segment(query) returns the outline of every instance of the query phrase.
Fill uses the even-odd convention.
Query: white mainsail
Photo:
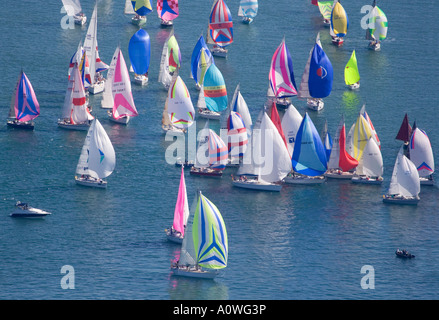
[[[395,164],[392,176],[388,193],[392,195],[400,195],[406,197],[416,197],[420,192],[420,184],[419,175],[416,167],[403,153],[402,147],[398,154]]]
[[[257,120],[257,128],[253,130],[248,146],[243,158],[243,162],[238,171],[238,174],[250,174],[257,175],[260,181],[271,183],[281,181],[292,169],[292,165],[290,156],[283,140],[275,126],[263,109]]]
[[[114,148],[105,130],[97,119],[95,119],[90,127],[81,152],[76,171],[77,174],[87,174],[97,179],[102,179],[108,177],[114,170],[116,161]]]
[[[109,68],[107,72],[107,81],[105,81],[105,85],[103,95],[102,94],[101,106],[102,108],[111,109],[113,108],[113,97],[112,86],[114,75],[114,73],[118,57],[118,54],[120,49],[121,48],[117,47],[112,58]]]
[[[295,139],[303,118],[294,106],[290,104],[285,112],[281,122],[282,131],[283,131],[287,142],[287,146],[289,154],[292,155],[294,150]]]
[[[367,143],[363,151],[363,154],[356,169],[356,174],[361,175],[365,175],[369,177],[381,177],[383,174],[383,160],[381,152],[378,146],[373,138],[370,138]]]
[[[410,147],[410,159],[414,164],[417,168],[420,177],[427,177],[431,175],[435,171],[434,164],[434,158],[432,149],[430,141],[426,133],[422,130],[416,127],[412,134],[409,147]]]

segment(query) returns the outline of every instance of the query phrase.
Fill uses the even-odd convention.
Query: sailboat
[[[198,191],[190,209],[190,213],[181,249],[180,258],[171,264],[171,270],[173,275],[178,276],[213,279],[219,274],[219,271],[227,266],[228,254],[228,238],[225,224],[222,215],[215,205],[199,191]]]
[[[294,147],[296,139],[297,134],[301,125],[303,118],[293,104],[290,104],[283,115],[281,123],[282,129],[284,133],[287,144],[287,149],[291,157],[293,155]]]
[[[164,132],[171,132],[175,134],[180,134],[185,133],[187,128],[193,124],[195,115],[195,111],[191,99],[190,94],[184,82],[179,75],[177,76],[169,88],[162,119],[162,128]]]
[[[354,158],[359,161],[361,159],[364,149],[370,138],[374,137],[371,126],[364,116],[362,112],[360,112],[355,123],[351,127],[347,136],[346,143],[346,147],[349,154]]]
[[[323,98],[329,96],[332,90],[333,74],[333,68],[331,63],[321,45],[319,34],[317,34],[316,42],[310,53],[301,81],[300,87],[298,93],[298,98],[307,99],[307,105],[311,110],[320,111],[324,106]]]
[[[204,128],[200,134],[201,135],[197,150],[197,154],[194,165],[190,170],[191,175],[214,177],[222,177],[222,172],[226,167],[228,160],[228,150],[227,146],[224,142],[213,130],[209,129],[209,121],[207,121]],[[209,155],[208,162],[205,161],[205,152],[208,151]]]
[[[354,49],[349,60],[345,67],[344,72],[345,82],[351,90],[358,89],[360,86],[360,75],[358,69],[357,60],[355,52],[355,50]]]
[[[226,166],[238,166],[242,159],[242,157],[247,148],[248,140],[251,134],[252,128],[252,119],[247,104],[240,91],[240,84],[238,84],[235,89],[232,99],[225,112],[222,113],[220,122],[221,126],[221,130],[227,130],[227,139],[229,150],[229,162]]]
[[[252,23],[257,14],[258,10],[258,1],[256,0],[241,0],[239,5],[238,12],[238,16],[242,17],[242,21],[244,24],[248,24]]]
[[[246,129],[248,135],[251,135],[252,124],[253,125],[250,112],[247,104],[244,98],[241,93],[240,84],[238,84],[235,89],[234,94],[231,101],[226,110],[221,116],[221,129],[225,129],[229,128],[229,124],[230,116],[232,112],[239,113],[242,120]]]
[[[173,24],[173,20],[179,16],[179,11],[178,0],[157,0],[157,10],[158,18],[160,18],[161,22],[161,26],[165,27],[174,25]]]
[[[225,48],[230,45],[233,41],[233,23],[232,16],[229,9],[224,0],[214,0],[209,19],[209,23],[207,35],[207,40],[209,44],[213,44],[212,53],[214,56],[223,57],[227,56],[228,49]]]
[[[101,73],[107,70],[110,67],[102,61],[99,56],[97,40],[97,3],[96,1],[92,16],[86,36],[84,41],[83,48],[87,56],[90,66],[89,65],[90,78],[91,82],[89,88],[88,86],[88,91],[93,94],[99,93],[103,91],[105,86],[105,80]]]
[[[237,172],[238,177],[232,177],[232,186],[255,190],[272,191],[280,192],[282,188],[281,182],[292,169],[291,159],[284,141],[281,137],[278,130],[269,117],[263,108],[260,114],[255,128],[253,128],[251,137],[250,137],[247,149]]]
[[[133,1],[135,0],[131,1],[131,2],[134,13],[134,16],[131,21],[132,21],[132,23],[139,26],[145,24],[147,20],[146,15],[152,12],[152,7],[150,1],[151,0],[141,0]],[[127,3],[126,2],[125,9],[125,14],[133,14],[127,7],[128,7]],[[128,1],[130,0],[125,0]]]
[[[326,178],[345,179],[351,179],[353,176],[353,170],[358,166],[358,161],[349,154],[346,150],[346,133],[345,128],[344,117],[342,117],[334,137],[331,151],[330,156],[328,160],[328,170],[325,174]]]
[[[373,8],[369,15],[369,18],[366,23],[368,27],[366,31],[366,39],[370,40],[368,48],[372,50],[376,51],[380,50],[381,46],[381,41],[386,39],[387,35],[388,27],[388,22],[387,18],[385,14],[376,4],[376,0],[374,0],[373,4]]]
[[[395,163],[389,188],[387,194],[383,195],[383,203],[417,205],[420,199],[419,195],[420,191],[420,181],[418,171],[415,165],[403,153],[402,147],[399,152]]]
[[[70,78],[74,66],[77,65],[79,70],[80,77],[84,87],[86,94],[88,94],[90,85],[92,84],[89,59],[81,43],[79,43],[77,49],[73,55],[70,60],[69,66],[68,77]]]
[[[83,145],[76,169],[75,182],[80,185],[91,187],[104,188],[108,187],[105,178],[112,174],[116,161],[114,148],[105,130],[97,119],[94,119],[89,129]]]
[[[158,81],[164,85],[165,89],[168,89],[173,79],[173,76],[178,74],[181,64],[181,54],[179,46],[173,31],[172,31],[167,39],[164,44],[162,52]]]
[[[140,29],[130,38],[128,50],[132,68],[134,72],[134,82],[138,84],[143,85],[147,84],[148,80],[148,71],[150,63],[151,50],[150,45],[150,36],[144,29]]]
[[[326,180],[323,174],[327,171],[327,161],[324,147],[320,137],[311,119],[306,112],[296,136],[292,158],[292,165],[293,171],[283,180],[287,183],[296,184],[321,184]]]
[[[333,141],[332,142],[332,137],[328,129],[327,120],[325,120],[325,123],[324,128],[322,134],[322,142],[324,146],[326,157],[327,161],[329,161],[330,155],[332,151]]]
[[[434,159],[433,152],[430,141],[425,131],[422,130],[416,127],[412,131],[409,147],[409,151],[410,159],[414,164],[417,168],[420,179],[421,185],[433,185],[433,174],[435,169],[434,164]]]
[[[110,121],[122,124],[127,124],[131,117],[137,116],[138,114],[132,95],[130,78],[123,54],[118,46],[114,54],[117,58],[111,81],[112,99],[113,105],[111,111],[108,111]]]
[[[317,1],[317,4],[319,8],[319,10],[323,18],[323,24],[326,26],[330,26],[331,13],[332,13],[333,0],[326,0],[322,1]]]
[[[292,59],[285,42],[285,36],[272,57],[269,75],[269,86],[267,95],[274,98],[277,105],[285,108],[291,103],[290,98],[297,95],[296,85],[294,75]]]
[[[409,123],[408,116],[407,112],[404,117],[396,137],[394,138],[403,142],[402,148],[404,156],[405,155],[409,160],[410,158],[410,154],[409,143],[412,133],[412,128]]]
[[[215,64],[211,64],[205,73],[202,88],[200,91],[200,96],[201,100],[198,106],[198,114],[203,118],[219,120],[221,115],[221,111],[225,110],[227,108],[228,102],[227,92],[225,82],[221,72]]]
[[[332,39],[332,43],[337,46],[343,45],[344,41],[344,37],[346,36],[349,25],[348,17],[345,10],[341,4],[339,0],[335,0],[333,6],[331,16],[330,32]]]
[[[205,73],[212,63],[214,65],[214,59],[202,35],[201,35],[198,40],[193,50],[191,57],[191,78],[195,79],[196,89],[200,90],[204,80]]]
[[[120,49],[116,49],[111,60],[107,73],[107,78],[104,85],[104,90],[102,95],[101,104],[101,108],[106,109],[112,109],[113,107],[113,99],[112,86],[114,75],[115,69],[118,59],[118,54]]]
[[[371,136],[366,144],[362,155],[356,168],[355,173],[351,180],[353,183],[372,184],[381,184],[383,180],[383,160],[381,152],[379,147],[375,141]]]
[[[170,229],[164,229],[168,240],[174,242],[181,244],[183,240],[186,226],[189,215],[189,208],[186,187],[184,175],[184,166],[182,166],[181,173],[179,188],[178,192],[177,201],[175,206],[173,224]]]
[[[62,0],[64,7],[66,11],[69,16],[73,16],[74,19],[74,23],[81,26],[85,24],[87,20],[87,19],[86,15],[82,12],[82,9],[81,4],[79,0]]]
[[[78,130],[89,130],[91,122],[94,118],[90,113],[84,87],[82,82],[77,63],[75,63],[73,67],[72,73],[69,78],[68,85],[62,110],[62,118],[58,120],[58,126],[65,129]]]
[[[28,78],[22,70],[16,84],[15,90],[13,95],[11,101],[7,123],[8,127],[27,129],[34,130],[34,119],[38,117],[40,113],[40,107],[36,97],[35,93],[31,84]]]

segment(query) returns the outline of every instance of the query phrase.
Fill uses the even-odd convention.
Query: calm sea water
[[[152,57],[148,87],[133,86],[133,96],[140,114],[126,126],[111,125],[106,118],[106,110],[99,108],[101,95],[89,97],[94,110],[114,144],[117,160],[116,171],[110,176],[108,190],[95,190],[75,185],[73,177],[86,132],[66,132],[56,125],[64,99],[69,59],[84,38],[88,25],[70,30],[61,29],[61,1],[48,2],[30,1],[1,5],[0,60],[0,110],[5,122],[0,128],[0,298],[7,299],[312,299],[439,299],[439,219],[437,186],[422,188],[418,207],[390,206],[382,204],[381,196],[387,189],[400,143],[395,137],[405,113],[429,134],[438,164],[439,146],[436,76],[439,72],[435,1],[417,1],[416,11],[409,2],[381,3],[389,21],[389,32],[380,52],[369,51],[360,22],[363,17],[361,7],[372,1],[343,2],[350,19],[350,27],[343,48],[331,46],[328,30],[321,26],[319,10],[308,1],[261,1],[258,15],[252,25],[242,25],[237,18],[238,0],[227,2],[235,18],[234,39],[227,59],[215,59],[224,76],[230,99],[238,82],[254,119],[265,101],[271,57],[284,36],[292,56],[297,84],[318,31],[321,36],[322,44],[334,67],[334,86],[322,112],[308,112],[320,132],[326,119],[333,134],[342,114],[349,128],[364,102],[381,140],[385,170],[383,186],[358,186],[346,181],[329,181],[321,186],[287,186],[279,193],[254,192],[232,188],[230,177],[234,169],[227,169],[221,181],[186,176],[189,200],[198,187],[222,212],[229,235],[229,266],[214,282],[170,277],[170,260],[179,254],[179,246],[166,242],[164,231],[171,223],[178,187],[180,169],[165,162],[165,152],[170,143],[164,140],[160,126],[166,92],[156,80],[163,43],[171,30],[161,28],[155,12],[149,15],[145,28],[151,37]],[[189,76],[191,52],[200,34],[206,30],[211,1],[180,1],[180,16],[175,22],[174,30],[182,52],[182,76],[195,103],[198,92]],[[98,15],[98,39],[101,59],[108,63],[119,43],[128,62],[128,41],[137,29],[123,13],[124,1],[100,0]],[[5,124],[12,92],[21,67],[27,73],[42,108],[33,133],[8,129]],[[17,199],[54,213],[42,220],[12,219],[9,215]],[[361,88],[354,93],[344,85],[343,70],[354,48],[356,52],[361,76]],[[63,290],[60,284],[64,264],[75,269],[75,290]],[[361,268],[366,265],[374,267],[375,289],[361,289]],[[408,249],[417,255],[414,260],[406,261],[396,258],[394,251],[399,247]],[[82,0],[83,11],[91,18],[94,1]],[[293,103],[303,115],[306,111],[305,102],[294,98]]]

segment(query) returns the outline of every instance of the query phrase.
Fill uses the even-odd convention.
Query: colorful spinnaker
[[[298,98],[323,98],[329,96],[332,90],[333,74],[333,68],[331,63],[321,45],[319,35],[317,35],[316,42],[313,48],[310,52],[309,58],[302,77],[300,87],[298,93]]]
[[[258,1],[256,0],[241,0],[240,3],[238,10],[238,16],[242,17],[244,23],[251,23],[254,19],[256,17],[258,10]]]
[[[367,23],[366,38],[368,40],[375,41],[379,42],[387,38],[388,25],[388,21],[385,14],[376,4],[376,0],[374,0],[372,7],[373,8],[369,15],[369,19],[365,22]]]
[[[231,158],[235,158],[242,157],[247,149],[248,139],[248,135],[246,127],[244,121],[239,113],[232,110],[228,118],[227,124],[228,146],[228,150]]]
[[[40,112],[40,107],[36,97],[35,93],[31,84],[28,78],[25,73],[21,71],[19,78],[17,82],[13,98],[12,99],[7,124],[10,125],[17,124],[28,125],[33,129],[33,122],[32,120],[39,116]]]
[[[210,111],[219,112],[227,108],[228,100],[226,87],[224,79],[220,71],[215,64],[211,64],[207,70],[204,77],[204,95],[206,106]]]
[[[128,48],[129,52],[130,61],[135,74],[140,75],[146,75],[148,71],[150,63],[151,48],[150,47],[150,38],[148,33],[143,29],[139,29],[130,39]]]
[[[323,1],[319,1],[317,2],[319,9],[319,10],[322,15],[324,19],[324,23],[326,24],[330,24],[331,15],[332,11],[333,1],[331,0],[327,0]]]
[[[178,17],[179,15],[179,11],[178,0],[157,0],[157,11],[158,17],[164,21],[171,21]]]
[[[285,42],[285,38],[284,37],[281,43],[276,50],[272,57],[269,75],[269,81],[270,85],[275,97],[278,98],[291,97],[297,95],[296,85],[294,77],[292,58],[291,57],[288,49]]]
[[[208,42],[212,41],[218,46],[223,48],[229,45],[233,42],[233,25],[232,16],[229,9],[224,0],[215,0],[211,10],[210,18],[209,19]]]
[[[336,1],[335,0],[334,3],[332,10],[331,17],[331,26],[330,24],[331,35],[334,35],[338,37],[345,37],[349,26],[349,22],[348,17],[345,10],[342,5],[341,6],[340,0]]]
[[[179,46],[172,30],[170,34],[165,42],[163,47],[160,66],[159,76],[158,81],[162,83],[167,90],[172,82],[172,77],[177,74],[180,68],[181,64],[181,54]]]
[[[345,67],[344,72],[345,81],[346,85],[351,86],[357,83],[359,83],[360,79],[360,75],[358,69],[357,60],[355,52],[355,50],[354,49],[349,60]]]
[[[183,81],[179,75],[171,85],[168,92],[168,115],[171,122],[175,127],[180,128],[187,128],[193,124],[194,120],[195,112],[190,96],[188,89]]]
[[[191,76],[195,81],[197,88],[201,88],[204,80],[204,76],[207,70],[211,64],[214,64],[214,59],[202,35],[201,35],[198,40],[193,50],[191,57]]]
[[[292,157],[292,165],[295,172],[311,177],[323,175],[327,170],[327,162],[325,150],[322,141],[310,117],[306,112],[296,136],[296,141],[294,145],[294,151]]]
[[[227,266],[228,254],[228,238],[225,224],[220,212],[216,206],[199,191],[198,191],[190,210],[190,215],[187,226],[181,249],[180,259],[171,266],[174,275],[202,278],[214,278],[218,273],[219,269],[223,269]]]
[[[151,12],[152,12],[152,7],[150,1],[151,0],[139,0],[135,1],[131,1],[134,10],[136,14],[137,14],[140,16],[145,16]]]
[[[112,90],[113,101],[112,116],[113,119],[118,120],[122,118],[130,117],[134,117],[138,115],[137,109],[136,109],[131,89],[131,83],[129,73],[122,52],[119,47],[116,50],[115,55],[117,55],[117,61],[115,67],[114,73],[111,86]]]
[[[332,150],[328,162],[328,170],[342,170],[343,172],[347,172],[353,169],[358,166],[358,161],[349,154],[346,150],[346,134],[345,127],[344,118],[342,117],[333,140]]]
[[[208,144],[209,156],[209,167],[214,170],[219,171],[224,170],[228,162],[228,147],[224,142],[213,130],[209,129],[209,140]]]
[[[189,208],[185,181],[184,174],[184,167],[182,166],[179,186],[177,199],[174,212],[174,217],[172,226],[172,230],[165,230],[167,234],[169,240],[181,243],[184,236],[188,218],[189,218]]]

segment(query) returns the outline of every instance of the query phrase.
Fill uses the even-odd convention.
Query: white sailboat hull
[[[142,86],[147,84],[148,82],[148,77],[147,77],[143,75],[136,75],[134,78],[134,82],[139,85],[143,85]]]
[[[162,129],[165,134],[169,132],[174,135],[184,135],[186,131],[185,130],[185,129],[176,128],[175,126],[169,125],[162,125]]]
[[[220,120],[221,114],[217,112],[212,111],[207,109],[202,109],[202,110],[198,112],[199,116],[206,119],[216,120]]]
[[[326,180],[326,178],[322,176],[316,177],[310,177],[304,176],[306,177],[286,177],[284,180],[285,183],[292,184],[321,184],[325,182]]]
[[[261,181],[251,180],[243,181],[233,180],[232,183],[233,186],[243,188],[255,190],[266,191],[271,191],[280,192],[282,188],[282,185],[278,184],[259,182]]]
[[[115,119],[110,113],[109,118],[109,120],[115,123],[121,124],[125,124],[125,125],[129,123],[130,119],[130,116],[125,116],[118,119]]]
[[[169,21],[161,19],[161,23],[160,21],[162,27],[166,27],[173,26],[173,22],[174,21],[170,20]]]
[[[105,87],[105,83],[104,81],[100,81],[95,83],[91,86],[90,85],[88,89],[91,94],[97,94],[103,92]]]
[[[85,24],[87,20],[87,18],[84,14],[84,16],[74,16],[74,23],[78,25],[82,25],[81,26]]]
[[[218,270],[208,271],[200,269],[190,268],[175,267],[171,267],[172,273],[173,275],[178,276],[182,276],[196,278],[210,279],[214,279],[219,273],[219,271]]]
[[[89,187],[102,188],[106,188],[107,186],[107,181],[103,180],[93,180],[75,177],[75,180],[76,184]]]
[[[90,126],[90,122],[77,124],[72,124],[63,120],[59,120],[58,122],[58,126],[61,128],[70,130],[87,131],[89,130]]]
[[[420,198],[418,197],[405,198],[399,197],[393,197],[389,195],[384,195],[383,198],[383,202],[385,203],[392,204],[411,205],[417,205],[420,200]]]
[[[138,25],[139,26],[145,24],[147,20],[146,16],[136,16],[132,18],[131,21],[134,25]]]
[[[307,107],[312,110],[315,111],[319,111],[323,109],[324,105],[324,104],[323,100],[319,99],[308,99],[307,102]]]
[[[183,237],[179,234],[171,233],[169,229],[165,229],[167,240],[178,244],[182,244],[183,240]]]
[[[352,179],[353,175],[353,173],[347,172],[337,171],[333,171],[331,172],[327,172],[323,175],[328,178],[339,179]]]
[[[360,83],[358,82],[351,85],[348,85],[349,89],[354,90],[358,89],[360,87]]]
[[[424,177],[420,177],[420,184],[423,185],[433,186],[434,184],[434,183],[433,179],[429,179]]]
[[[225,58],[227,57],[228,50],[223,48],[217,47],[215,47],[211,49],[211,52],[213,56]]]
[[[381,184],[383,180],[382,178],[374,178],[362,176],[353,176],[351,180],[353,183],[360,184],[368,184],[377,185],[381,185]]]

